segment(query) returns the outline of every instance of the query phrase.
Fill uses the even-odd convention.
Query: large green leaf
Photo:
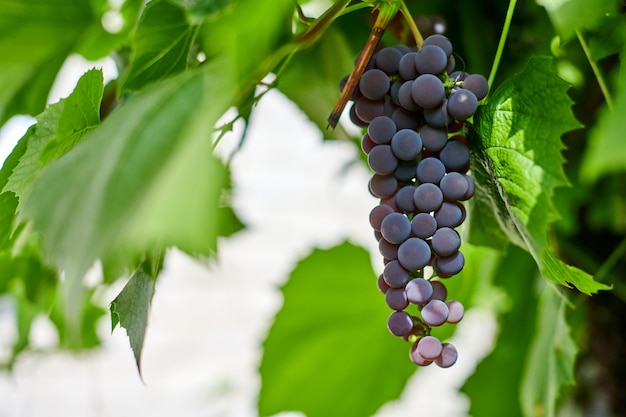
[[[538,0],[537,3],[545,7],[551,20],[557,31],[565,41],[575,35],[577,30],[583,30],[597,25],[598,21],[608,15],[616,15],[620,4],[619,0]]]
[[[546,285],[541,291],[538,308],[535,334],[528,354],[522,379],[520,396],[524,417],[554,417],[557,399],[562,387],[574,384],[574,366],[578,349],[571,337],[569,327],[565,319],[566,300],[558,290],[550,285]]]
[[[186,12],[179,6],[166,0],[151,1],[145,9],[132,40],[132,54],[129,67],[121,86],[122,91],[131,90],[139,90],[148,84],[186,69],[189,61],[189,51],[198,29],[188,22]]]
[[[563,161],[561,135],[580,126],[570,111],[571,101],[566,93],[568,85],[556,76],[550,58],[532,58],[524,71],[503,83],[493,95],[488,103],[480,108],[476,118],[476,126],[481,142],[473,141],[473,172],[478,184],[476,196],[473,205],[471,236],[474,242],[497,246],[508,240],[530,252],[545,278],[562,285],[573,285],[581,291],[589,294],[608,287],[594,281],[589,274],[565,264],[555,257],[547,236],[550,226],[558,217],[553,200],[554,188],[569,185],[562,167]],[[490,233],[497,223],[503,232]],[[488,230],[480,228],[492,224]]]
[[[3,191],[13,191],[20,200],[20,207],[30,192],[33,182],[47,164],[63,155],[73,148],[82,138],[99,124],[100,106],[103,90],[103,76],[101,70],[90,70],[82,76],[71,95],[57,103],[50,106],[41,114],[36,117],[37,123],[29,129],[11,155],[11,157],[19,158],[19,162],[10,168],[10,172],[6,172],[8,179]],[[9,171],[9,166],[3,169]]]
[[[69,53],[73,51],[87,29],[93,24],[99,24],[99,18],[92,10],[92,0],[36,0],[25,2],[13,0],[0,0],[0,59],[0,124],[11,116],[18,113],[37,114],[43,110],[52,84],[59,69]]]
[[[217,61],[200,70],[187,72],[170,79],[140,93],[114,112],[70,152],[47,167],[38,178],[24,206],[23,218],[33,220],[35,229],[43,235],[46,252],[54,263],[65,271],[67,292],[79,291],[83,275],[96,259],[112,258],[134,263],[137,256],[147,251],[175,245],[191,254],[208,254],[215,245],[219,221],[218,206],[220,191],[226,180],[225,168],[210,154],[210,128],[231,103],[235,92],[228,63]]]
[[[370,416],[385,402],[399,396],[409,376],[416,370],[408,357],[408,344],[390,335],[386,328],[386,321],[390,312],[376,286],[376,276],[372,270],[369,254],[364,249],[345,243],[328,250],[316,250],[297,265],[283,289],[284,303],[264,343],[264,353],[260,369],[262,381],[259,403],[259,415],[266,416],[282,411],[295,410],[303,412],[309,417],[346,416]]]

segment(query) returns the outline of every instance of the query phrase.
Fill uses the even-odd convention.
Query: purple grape
[[[462,224],[465,218],[465,209],[462,204],[454,202],[443,202],[441,207],[434,213],[434,217],[436,221],[439,228],[444,227],[448,227],[453,228],[457,227]]]
[[[398,261],[404,268],[410,271],[419,270],[423,268],[429,263],[431,256],[431,250],[427,243],[422,239],[414,237],[411,237],[401,244],[398,250]]]
[[[396,133],[397,129],[395,124],[391,118],[386,116],[378,116],[373,119],[370,123],[368,127],[368,134],[373,142],[377,144],[389,144],[394,134]]]
[[[448,136],[445,130],[435,128],[427,124],[428,125],[424,125],[420,131],[420,135],[422,139],[425,148],[430,151],[440,151],[445,146],[448,141]]]
[[[394,172],[394,175],[399,182],[407,183],[412,181],[415,177],[417,165],[417,161],[400,161],[398,166]]]
[[[439,300],[430,300],[424,307],[421,312],[423,321],[428,325],[434,327],[440,326],[445,323],[448,317],[448,307],[443,301]]]
[[[424,212],[426,213],[437,210],[441,207],[443,200],[443,194],[437,185],[430,183],[424,183],[416,187],[414,194],[414,202],[416,207],[420,212]]]
[[[433,289],[433,293],[431,297],[428,301],[437,299],[438,300],[445,301],[445,300],[447,296],[447,290],[444,284],[440,281],[430,281],[431,284]]]
[[[448,172],[463,170],[469,163],[470,155],[468,147],[462,142],[455,140],[449,140],[441,151],[439,157],[445,166]]]
[[[390,89],[389,96],[391,100],[395,105],[400,106],[399,97],[398,99],[399,90],[403,83],[403,81],[399,80],[395,80],[391,85]]]
[[[379,240],[379,251],[382,256],[386,259],[393,260],[397,260],[397,254],[399,245],[390,243],[383,238]]]
[[[416,208],[414,204],[413,198],[415,187],[411,185],[407,185],[399,189],[395,195],[395,199],[397,207],[401,210],[408,213],[412,213],[416,211]]]
[[[384,100],[371,100],[364,97],[362,97],[356,100],[354,105],[355,113],[359,120],[366,124],[369,123],[376,117],[384,115],[385,108],[385,104]]]
[[[363,96],[357,84],[353,91],[351,95],[350,100],[355,101],[359,98]],[[349,74],[345,76],[344,76],[340,82],[340,91],[343,91],[344,88],[347,83],[348,77],[349,79]]]
[[[464,315],[464,307],[459,301],[451,300],[446,302],[449,312],[447,322],[451,324],[457,324],[463,319]]]
[[[445,36],[440,34],[433,34],[424,39],[423,46],[434,45],[440,47],[445,53],[448,57],[452,54],[453,50],[453,46],[449,39]]]
[[[421,160],[418,165],[416,170],[417,178],[421,183],[432,183],[438,185],[445,174],[445,167],[442,162],[438,159],[434,157],[428,157]],[[444,195],[445,198],[445,192]]]
[[[413,130],[407,129],[401,129],[394,134],[391,140],[391,148],[395,156],[399,159],[405,161],[409,161],[413,160],[421,153],[422,147],[422,141],[418,133]]]
[[[418,341],[417,346],[417,351],[419,355],[423,358],[427,360],[434,360],[439,357],[442,351],[442,345],[440,341],[436,337],[432,336],[424,336]]]
[[[349,113],[349,117],[352,123],[357,126],[362,128],[367,126],[367,122],[363,120],[357,115],[356,110],[357,106],[355,102],[350,108]]]
[[[430,299],[433,293],[433,288],[430,282],[422,278],[416,278],[409,281],[406,285],[405,290],[408,301],[411,303],[419,305],[424,304]]]
[[[411,224],[408,218],[404,214],[398,213],[391,213],[384,218],[381,223],[380,232],[385,239],[391,243],[396,244],[401,244],[408,238],[411,232]]]
[[[398,101],[400,106],[405,109],[409,111],[416,111],[421,109],[419,105],[414,101],[412,94],[412,89],[413,81],[405,81],[400,87],[398,91]]]
[[[377,280],[377,286],[380,291],[384,294],[391,288],[386,282],[384,279],[384,278],[383,274],[380,274]]]
[[[412,112],[407,110],[403,108],[399,108],[392,113],[392,118],[396,125],[398,129],[409,129],[416,130],[421,126],[423,115],[422,117],[421,112]]]
[[[385,299],[387,304],[391,309],[399,311],[405,309],[409,303],[404,288],[390,288],[386,293]]]
[[[433,361],[425,359],[420,355],[419,354],[417,350],[417,346],[418,342],[417,342],[412,345],[412,346],[410,350],[410,358],[416,365],[421,366],[426,366],[430,365]]]
[[[364,153],[367,154],[377,145],[373,142],[368,134],[365,134],[362,139],[361,144],[361,148]]]
[[[456,82],[462,81],[466,79],[466,77],[470,75],[469,73],[462,71],[455,71],[451,73],[450,72],[449,77]]]
[[[386,264],[383,273],[384,279],[391,288],[403,288],[407,283],[410,279],[410,274],[397,260],[393,260]]]
[[[446,67],[445,72],[449,74],[453,72],[456,66],[456,61],[455,57],[451,55],[451,56],[448,57],[448,61]]]
[[[376,197],[383,198],[393,195],[397,189],[398,183],[397,179],[392,175],[386,175],[374,174],[370,180],[369,185],[369,189],[371,194]]]
[[[466,200],[470,199],[473,195],[475,191],[475,183],[472,177],[468,175],[465,175],[465,178],[468,183],[468,189],[464,196],[458,200]]]
[[[403,55],[401,51],[396,48],[392,47],[386,47],[377,52],[375,60],[375,67],[383,71],[388,75],[392,75],[398,73],[399,62]]]
[[[447,65],[448,60],[448,56],[444,50],[438,46],[433,44],[429,44],[422,46],[415,59],[415,65],[419,73],[424,74],[435,74],[435,75],[443,73]]]
[[[468,183],[465,175],[457,172],[450,172],[443,177],[439,185],[445,199],[453,201],[457,200],[461,200],[466,194],[469,188],[469,184]]]
[[[463,269],[464,265],[464,257],[459,250],[452,255],[445,257],[438,257],[436,260],[436,269],[442,277],[448,277],[459,273]]]
[[[422,239],[426,239],[431,237],[436,232],[437,228],[437,223],[434,217],[427,213],[417,213],[413,218],[411,222],[411,229],[413,234],[417,237]]]
[[[460,89],[451,94],[448,100],[447,111],[454,119],[461,120],[465,120],[471,117],[476,111],[478,104],[477,98],[471,90]]]
[[[413,327],[413,320],[409,314],[403,311],[394,311],[388,318],[387,326],[389,330],[393,335],[398,336],[403,336],[408,335],[411,331]]]
[[[359,87],[363,95],[370,100],[378,100],[383,98],[388,93],[390,86],[389,76],[383,71],[379,69],[369,69],[364,72],[359,81]]]
[[[486,78],[479,74],[469,74],[463,81],[462,87],[472,92],[476,97],[479,101],[485,98],[488,92],[489,88],[488,82]]]
[[[456,348],[452,344],[448,343],[442,343],[442,351],[439,357],[434,361],[438,366],[442,368],[447,368],[453,365],[457,361],[458,355]]]
[[[440,256],[451,256],[457,252],[461,244],[461,239],[458,233],[453,229],[446,227],[444,227],[437,230],[434,234],[431,241],[432,249]]]
[[[418,76],[418,72],[415,66],[415,57],[417,56],[417,52],[410,52],[402,56],[400,60],[399,65],[399,74],[402,79],[407,80],[414,80]]]
[[[441,129],[445,128],[449,125],[455,121],[449,114],[447,110],[448,100],[444,99],[441,104],[433,108],[424,110],[424,118],[426,123],[432,127]]]
[[[392,174],[398,166],[398,160],[395,155],[394,155],[390,145],[377,145],[368,153],[368,163],[371,169],[377,174],[384,175]]]
[[[394,209],[388,205],[382,204],[373,208],[370,212],[369,218],[370,224],[374,230],[380,231],[382,220],[390,214],[394,212]]]
[[[437,107],[443,102],[445,95],[445,90],[441,80],[434,75],[430,74],[422,74],[415,79],[412,86],[412,95],[415,102],[421,107],[425,109]]]

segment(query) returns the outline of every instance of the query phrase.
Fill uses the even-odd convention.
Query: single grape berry
[[[403,336],[408,335],[411,331],[413,327],[413,321],[410,315],[403,311],[394,311],[388,318],[387,326],[389,330],[393,335],[398,336]]]
[[[396,133],[397,129],[395,124],[391,118],[383,115],[374,118],[370,123],[368,127],[368,133],[372,141],[377,144],[389,144],[394,134]]]
[[[391,243],[400,244],[404,242],[409,236],[411,232],[411,224],[408,218],[404,214],[398,213],[391,213],[382,220],[380,230],[383,237]]]
[[[434,361],[438,366],[442,368],[447,368],[453,365],[457,361],[458,355],[456,348],[452,344],[448,343],[442,343],[442,351],[439,357]]]
[[[373,68],[375,69],[366,70],[361,77],[359,83],[359,87],[363,95],[370,100],[378,100],[383,98],[388,93],[390,86],[389,76],[382,70]]]
[[[418,341],[417,346],[417,350],[419,355],[423,358],[427,360],[433,360],[437,359],[440,355],[442,351],[442,345],[440,341],[436,337],[432,336],[425,336]]]
[[[411,303],[419,305],[424,304],[432,297],[433,293],[433,288],[430,282],[422,278],[416,278],[409,281],[406,285],[405,290],[408,301]]]
[[[447,111],[454,119],[461,120],[465,120],[471,117],[478,107],[478,102],[477,98],[472,91],[464,89],[458,89],[448,98]]]
[[[421,47],[423,48],[418,53],[415,59],[415,65],[419,73],[424,74],[432,74],[437,75],[443,73],[446,68],[448,61],[448,56],[444,50],[438,46],[433,44],[427,44]]]
[[[449,313],[447,305],[443,301],[439,300],[431,300],[426,304],[422,310],[422,319],[427,325],[435,327],[440,326],[446,322]]]
[[[420,270],[426,266],[430,260],[431,256],[431,250],[427,243],[422,239],[414,237],[409,238],[401,244],[398,249],[398,260],[403,267],[410,271]]]
[[[399,159],[405,161],[410,161],[415,159],[422,151],[422,140],[418,133],[413,130],[407,129],[403,129],[396,132],[391,139],[391,148],[395,156]]]
[[[443,102],[445,95],[445,89],[440,79],[434,75],[430,74],[422,74],[415,79],[412,85],[412,95],[415,102],[421,107],[425,109],[433,108],[438,106]]]

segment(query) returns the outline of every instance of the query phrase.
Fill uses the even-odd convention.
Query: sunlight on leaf
[[[189,59],[189,52],[197,31],[187,20],[185,11],[179,7],[166,1],[152,1],[145,9],[131,42],[133,51],[128,69],[121,86],[121,91],[139,90],[148,84],[184,70],[187,66]]]
[[[570,185],[562,168],[564,159],[561,153],[564,147],[560,139],[563,133],[580,127],[570,109],[572,102],[566,94],[569,85],[556,76],[550,58],[532,58],[523,72],[504,82],[493,95],[488,103],[480,108],[476,118],[476,126],[481,143],[473,143],[473,158],[472,171],[478,185],[474,202],[470,238],[473,243],[499,246],[505,238],[530,252],[545,278],[565,286],[573,285],[584,293],[590,294],[609,287],[594,281],[587,273],[566,265],[557,259],[548,240],[549,225],[559,217],[553,201],[554,188]],[[497,224],[504,233],[489,234],[490,229],[484,230],[479,227],[488,223]],[[474,218],[480,218],[479,223]]]
[[[371,267],[370,256],[364,249],[345,243],[328,250],[316,250],[297,265],[283,289],[284,303],[264,343],[264,354],[260,368],[262,383],[259,401],[260,416],[268,416],[281,411],[300,410],[310,417],[345,416],[371,416],[382,404],[399,396],[408,378],[416,369],[408,357],[409,344],[390,335],[385,326],[390,312],[384,301],[384,296],[376,289],[376,276]]]

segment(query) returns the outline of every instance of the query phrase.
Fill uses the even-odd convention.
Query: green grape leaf
[[[101,70],[94,69],[87,72],[81,77],[71,95],[48,107],[43,113],[36,117],[37,124],[30,128],[20,141],[25,147],[18,146],[13,152],[19,155],[19,161],[13,168],[3,191],[13,191],[20,200],[19,210],[30,192],[33,183],[44,167],[51,162],[71,150],[82,138],[99,124],[100,105],[103,89],[103,76]]]
[[[478,207],[475,213],[485,214],[481,224],[497,223],[504,233],[496,233],[494,240],[476,223],[471,223],[471,231],[476,243],[495,245],[501,244],[503,236],[515,244],[529,251],[545,278],[561,285],[574,286],[587,295],[609,287],[594,281],[589,274],[565,264],[556,258],[548,240],[548,232],[551,223],[559,218],[553,200],[554,188],[569,185],[562,166],[564,160],[561,152],[564,147],[560,139],[563,133],[581,127],[571,112],[571,100],[567,95],[568,85],[554,74],[551,58],[531,58],[523,71],[505,82],[498,88],[486,105],[480,107],[475,118],[480,143],[472,143],[473,153],[472,169],[478,186],[473,207]]]
[[[580,178],[583,183],[589,184],[605,176],[626,171],[626,146],[623,133],[623,115],[626,110],[626,65],[622,65],[612,111],[605,107],[600,112],[599,121],[591,129],[588,147],[583,157],[581,167]],[[626,48],[620,55],[622,59],[626,58]]]
[[[79,41],[88,27],[93,23],[99,21],[92,11],[90,1],[82,0],[36,0],[25,2],[10,0],[0,0],[0,57],[0,124],[15,114],[37,114],[43,111],[50,89],[60,67]]]
[[[225,12],[235,5],[238,0],[172,0],[176,3],[188,10],[192,17],[200,19],[205,19],[209,18],[213,19]]]
[[[524,417],[554,417],[556,401],[562,387],[575,384],[574,367],[578,349],[571,337],[569,327],[565,318],[566,301],[556,288],[546,285],[541,291],[537,313],[536,330],[527,358],[521,384],[520,398]]]
[[[211,128],[232,102],[235,92],[229,62],[215,61],[201,69],[184,73],[154,85],[133,97],[106,118],[104,122],[68,153],[45,168],[35,182],[21,214],[24,219],[33,220],[35,229],[42,234],[47,255],[66,274],[65,291],[75,294],[80,288],[83,275],[97,258],[111,260],[135,267],[137,256],[156,248],[175,246],[192,255],[208,255],[215,246],[220,222],[218,207],[221,190],[227,179],[225,167],[211,155],[210,140]]]
[[[619,0],[538,0],[537,3],[545,7],[550,18],[559,35],[566,41],[575,35],[576,31],[596,26],[600,20],[604,18],[608,15],[613,15],[617,14],[619,5]]]
[[[0,195],[0,251],[10,247],[11,237],[13,229],[13,224],[17,207],[18,200],[14,193],[8,192],[2,192]]]
[[[119,324],[122,328],[126,329],[134,355],[137,367],[141,375],[141,356],[145,334],[147,327],[150,307],[152,299],[154,295],[156,278],[159,268],[155,271],[147,271],[141,266],[132,275],[122,290],[115,299],[111,302],[110,306],[112,325],[112,331]]]
[[[120,87],[122,91],[139,90],[148,84],[186,69],[189,59],[189,51],[198,29],[188,22],[185,10],[166,0],[152,1],[146,6],[132,40],[132,54],[128,70],[124,77]]]
[[[96,16],[91,25],[85,30],[75,50],[89,60],[94,61],[104,57],[113,51],[117,51],[123,48],[128,43],[128,39],[135,28],[140,14],[145,4],[145,0],[125,0],[120,7],[112,2],[105,0],[92,0],[92,13]],[[103,24],[104,20],[112,23],[113,27],[104,28]]]
[[[497,310],[502,310],[499,317],[499,332],[494,350],[478,364],[477,368],[464,384],[462,391],[470,398],[470,415],[484,417],[521,417],[522,413],[519,399],[521,379],[524,371],[524,361],[520,359],[526,357],[535,331],[535,320],[537,305],[537,299],[534,288],[538,271],[532,258],[525,252],[514,246],[509,246],[506,254],[502,258],[498,267],[493,274],[494,280],[493,284],[499,286],[506,296],[505,302],[498,306],[492,306]],[[499,381],[495,385],[492,381]]]
[[[376,276],[372,270],[368,252],[347,242],[328,250],[316,250],[298,263],[283,288],[284,302],[264,343],[264,352],[260,368],[262,382],[259,400],[259,415],[266,416],[283,411],[298,410],[310,417],[345,416],[371,416],[386,401],[397,398],[415,367],[408,358],[409,345],[388,333],[386,326],[389,310],[376,287]]]
[[[296,103],[319,128],[323,133],[328,125],[328,115],[339,97],[339,81],[353,69],[349,64],[355,59],[353,53],[343,32],[331,27],[315,45],[295,54],[289,63],[287,69],[281,76],[278,83],[279,90]],[[348,134],[342,131],[339,124],[332,137],[341,138],[348,138]],[[301,88],[304,84],[308,88]],[[315,71],[310,70],[315,67]]]

